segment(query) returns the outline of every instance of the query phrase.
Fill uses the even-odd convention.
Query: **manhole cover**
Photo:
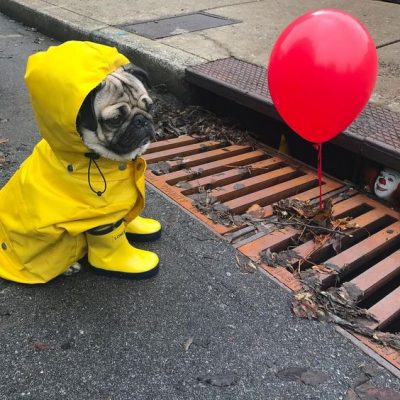
[[[202,12],[177,16],[139,23],[137,23],[126,25],[120,25],[119,27],[127,31],[152,39],[156,39],[202,30],[238,23],[239,21],[226,18]]]
[[[272,204],[284,199],[296,199],[313,202],[318,202],[319,188],[315,171],[262,145],[256,149],[248,144],[229,144],[216,140],[206,140],[185,135],[177,138],[163,140],[152,144],[145,156],[149,167],[146,176],[147,180],[208,225],[215,231],[229,239],[242,254],[258,263],[268,272],[294,291],[301,289],[301,284],[287,268],[270,266],[261,261],[260,254],[267,250],[276,253],[291,250],[297,255],[291,262],[294,271],[300,259],[307,262],[302,264],[303,269],[315,265],[325,265],[327,270],[317,270],[313,277],[325,288],[332,285],[343,284],[353,292],[358,304],[378,317],[373,327],[390,331],[399,328],[400,322],[400,214],[395,211],[331,178],[323,177],[322,196],[333,201],[333,219],[351,217],[356,226],[351,232],[351,236],[345,236],[338,241],[330,240],[317,246],[314,240],[300,240],[302,231],[291,226],[275,227],[268,231],[252,226],[238,226],[215,220],[212,215],[201,213],[195,205],[204,194],[230,215],[241,216],[251,207],[255,205],[263,207],[262,219],[273,215]],[[388,355],[388,350],[363,339],[373,349],[399,368],[400,364],[400,353],[394,350]]]

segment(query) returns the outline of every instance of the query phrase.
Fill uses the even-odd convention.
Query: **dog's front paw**
[[[80,272],[82,267],[80,263],[78,262],[76,262],[66,270],[63,274],[63,275],[67,276],[71,276],[76,274]]]

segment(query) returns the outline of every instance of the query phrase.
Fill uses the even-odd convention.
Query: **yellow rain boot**
[[[160,223],[156,220],[139,216],[126,225],[126,236],[130,242],[138,242],[153,241],[159,239],[161,235],[162,228]]]
[[[157,254],[149,251],[138,249],[129,244],[125,234],[125,225],[122,220],[114,224],[106,225],[92,229],[86,233],[88,248],[88,258],[89,264],[93,267],[93,271],[99,274],[104,275],[120,277],[131,279],[147,279],[157,274],[159,268],[158,265],[159,260]]]

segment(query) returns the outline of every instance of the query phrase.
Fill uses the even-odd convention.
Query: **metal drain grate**
[[[267,87],[266,68],[230,57],[186,69],[186,78],[191,83],[250,108],[275,118],[281,119],[274,107]],[[368,104],[364,110],[354,123],[341,134],[331,141],[353,152],[357,152],[362,155],[389,167],[398,168],[400,156],[400,113],[396,113],[374,104]]]
[[[181,136],[152,144],[144,157],[149,165],[147,176],[148,180],[173,198],[220,234],[225,234],[237,229],[215,223],[202,214],[194,207],[193,202],[200,187],[210,190],[209,195],[217,199],[229,210],[237,214],[243,213],[252,205],[256,203],[262,206],[266,206],[286,197],[294,197],[304,200],[311,200],[317,198],[319,191],[317,175],[310,169],[297,165],[293,161],[289,163],[283,156],[257,149],[252,149],[250,145],[228,145],[218,141],[199,141],[189,136]],[[323,186],[323,192],[325,196],[335,193],[340,189],[346,190],[342,184],[326,177]],[[271,214],[273,208],[266,208]]]
[[[120,25],[119,27],[127,31],[152,39],[160,39],[166,37],[173,36],[185,33],[219,27],[238,23],[239,21],[230,19],[215,15],[210,14],[203,12],[182,15],[150,21],[138,23]]]
[[[186,135],[176,138],[163,140],[152,144],[145,157],[149,167],[146,176],[147,180],[220,234],[228,238],[241,253],[253,260],[260,262],[260,253],[267,249],[276,252],[291,249],[311,263],[324,264],[334,269],[335,273],[321,273],[314,276],[324,287],[337,283],[338,279],[356,294],[358,303],[376,315],[378,320],[375,327],[381,329],[389,328],[400,315],[400,214],[376,201],[349,188],[337,181],[327,177],[323,178],[323,197],[332,199],[335,218],[353,217],[358,226],[352,233],[353,237],[344,237],[339,244],[331,241],[316,249],[313,240],[298,244],[297,239],[302,233],[291,227],[275,230],[269,233],[258,231],[252,225],[241,228],[217,224],[199,211],[193,203],[201,188],[207,189],[208,195],[219,201],[234,214],[242,214],[255,204],[264,206],[264,217],[272,216],[272,203],[287,198],[317,201],[319,192],[318,181],[315,171],[264,146],[257,150],[247,144],[231,145],[218,141],[199,140]],[[294,291],[301,289],[300,283],[286,268],[270,266],[260,263],[264,269]],[[381,347],[364,338],[359,339],[400,369],[400,353],[391,349]],[[293,259],[294,268],[298,260]]]
[[[298,254],[302,258],[307,258],[312,263],[326,266],[334,270],[330,273],[315,273],[314,278],[325,288],[334,285],[339,281],[347,286],[356,297],[357,302],[368,304],[367,308],[379,319],[375,327],[381,329],[386,327],[396,318],[400,315],[400,217],[398,213],[374,201],[363,195],[357,195],[348,199],[340,201],[334,205],[334,218],[353,217],[358,226],[352,233],[353,237],[344,237],[340,243],[340,249],[336,248],[337,242],[331,241],[317,248],[313,240],[297,245],[296,238],[302,233],[292,228],[277,231],[240,246],[239,250],[251,259],[259,261],[261,252],[267,249],[277,252],[290,249]],[[292,265],[294,269],[299,260],[294,258]],[[387,290],[386,285],[395,286],[392,291]],[[270,270],[268,266],[264,264],[265,269]]]

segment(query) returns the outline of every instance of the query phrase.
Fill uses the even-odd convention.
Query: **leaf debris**
[[[158,138],[164,138],[171,135],[177,137],[184,135],[189,135],[200,140],[219,140],[227,142],[229,144],[240,144],[245,142],[249,142],[250,138],[246,129],[242,127],[238,121],[235,121],[230,118],[223,118],[217,117],[214,113],[199,106],[186,106],[179,104],[171,104],[174,102],[167,102],[164,97],[152,92],[155,107],[154,118],[155,131]]]
[[[358,300],[350,290],[344,285],[340,287],[333,287],[323,290],[317,284],[303,281],[303,290],[295,294],[292,303],[292,311],[298,317],[302,318],[322,320],[328,322],[333,322],[349,330],[367,337],[380,344],[390,346],[400,351],[400,333],[381,332],[373,328],[371,323],[375,322],[375,318],[365,309],[359,307],[356,302]]]

